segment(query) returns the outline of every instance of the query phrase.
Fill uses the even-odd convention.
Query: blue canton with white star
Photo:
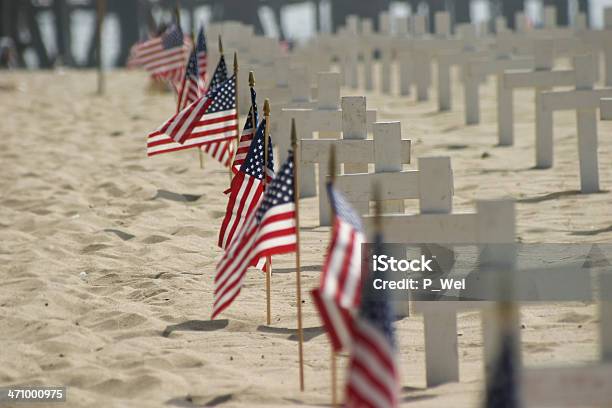
[[[259,126],[255,136],[251,142],[248,152],[243,163],[240,168],[240,171],[258,179],[263,181],[263,166],[265,158],[264,157],[264,138],[266,122],[264,118]],[[269,136],[268,141],[268,174],[273,171],[274,167],[273,162],[273,152],[271,139]]]
[[[180,27],[176,25],[172,25],[162,36],[162,45],[164,49],[169,49],[177,47],[182,46],[184,39],[182,31]]]
[[[190,55],[186,71],[186,76],[189,76],[197,78],[199,77],[199,71],[196,53],[192,52]]]
[[[255,215],[258,223],[260,223],[266,212],[275,206],[294,202],[293,157],[293,151],[290,150],[287,158],[279,170],[275,177],[267,187],[261,204],[257,210]]]
[[[395,347],[395,340],[393,324],[394,313],[392,308],[388,299],[389,291],[384,291],[373,297],[368,297],[363,299],[360,308],[359,314],[360,318],[365,323],[379,331],[385,338],[392,347]],[[383,254],[382,243],[382,236],[378,233],[375,239],[375,249],[374,253],[379,254]],[[377,276],[371,271],[364,283],[364,288],[373,287],[373,281]]]
[[[207,51],[207,46],[203,27],[201,27],[199,31],[197,39],[196,52],[199,53],[203,52],[206,53]]]
[[[333,188],[333,184],[329,183],[327,185],[328,194],[334,213],[344,221],[348,223],[360,232],[364,231],[360,216],[355,211],[348,202],[342,193]]]
[[[209,91],[208,95],[213,101],[205,113],[213,113],[237,108],[236,107],[235,75],[219,86],[215,91]]]
[[[223,55],[222,54],[214,73],[209,85],[209,91],[213,91],[228,79],[228,73],[226,63]]]

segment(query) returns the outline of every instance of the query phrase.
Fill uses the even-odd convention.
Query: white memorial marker
[[[476,213],[452,214],[452,191],[448,191],[448,183],[437,183],[435,188],[421,185],[419,200],[421,213],[416,215],[382,215],[381,220],[385,238],[388,242],[410,244],[422,244],[426,243],[439,244],[496,244],[513,243],[515,239],[515,217],[514,202],[510,200],[489,200],[476,202]],[[428,386],[434,386],[449,382],[459,381],[458,343],[457,338],[457,310],[474,308],[472,302],[456,302],[452,301],[434,302],[419,301],[415,303],[416,312],[423,312],[425,330],[426,376]],[[507,268],[508,254],[496,252],[495,257],[487,258],[486,261]],[[490,356],[493,343],[490,331],[484,331],[485,356]],[[367,215],[364,219],[368,232],[373,230],[373,218]],[[429,171],[426,167],[436,162],[419,162],[419,171]],[[445,177],[446,171],[440,174],[435,170],[433,177]],[[484,313],[483,318],[488,318]]]
[[[560,110],[576,110],[581,188],[582,193],[593,193],[599,191],[597,123],[597,112],[601,98],[612,97],[612,88],[598,89],[593,88],[596,76],[596,70],[594,66],[592,55],[574,57],[574,68],[576,79],[576,89],[571,91],[544,92],[539,102],[545,115]],[[542,163],[537,163],[538,167],[551,167],[553,162],[553,139],[551,134],[548,140],[540,140],[536,143],[537,157],[541,159]]]
[[[344,163],[344,173],[368,173],[368,164],[376,162],[375,143],[373,139],[367,139],[366,98],[358,97],[343,97],[341,115],[342,139],[302,139],[300,144],[301,152],[300,158],[303,164],[318,164],[319,170],[319,217],[320,225],[325,226],[330,225],[331,217],[327,196],[325,188],[327,165],[329,158],[330,145],[334,145],[336,149],[336,159],[338,163]],[[410,140],[399,140],[400,149],[395,153],[400,155],[402,164],[408,164],[410,160]],[[399,139],[402,135],[396,135]]]

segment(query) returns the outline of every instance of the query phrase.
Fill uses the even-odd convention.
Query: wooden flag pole
[[[236,132],[237,134],[235,154],[237,153],[238,148],[240,141],[240,132],[239,109],[239,80],[238,82],[239,71],[237,55],[237,52],[234,52],[234,58],[233,65],[235,80],[235,96],[236,122]],[[231,165],[230,166],[229,170],[230,184],[233,176]],[[222,46],[221,43],[220,41],[220,46]]]
[[[265,99],[264,106],[264,115],[266,122],[264,132],[264,168],[263,185],[265,190],[267,183],[267,172],[269,156],[268,158],[270,123],[270,110],[269,99]],[[267,255],[265,264],[266,270],[266,319],[267,325],[271,325],[271,282],[272,268],[271,257]],[[254,131],[256,131],[256,124],[255,115],[252,115],[253,127]],[[251,70],[249,77],[249,82],[253,79],[252,83],[254,84],[253,72]]]
[[[200,160],[200,169],[204,169],[204,154],[202,151],[202,146],[198,146],[198,157]],[[191,41],[193,45],[193,52],[197,51],[196,50],[196,41],[195,34],[193,31],[191,34]],[[178,10],[177,11],[177,15],[180,14]],[[183,86],[185,86],[185,82],[183,82]],[[197,75],[200,75],[199,71]]]
[[[303,349],[302,307],[301,302],[301,278],[300,255],[300,237],[299,214],[299,154],[297,148],[297,137],[295,123],[295,119],[292,119],[291,128],[291,141],[293,153],[294,191],[295,215],[296,241],[296,289],[298,338],[299,344],[298,348],[299,356],[299,372],[300,390],[304,392],[304,372]]]
[[[331,353],[331,383],[332,405],[334,408],[338,407],[337,382],[337,355],[332,346]],[[330,148],[329,162],[328,167],[328,172],[331,184],[335,183],[336,171],[336,150],[335,145],[332,144]],[[335,216],[334,212],[334,208],[335,207],[331,206],[331,219],[333,220]],[[333,230],[334,226],[332,221],[331,236],[332,240],[334,232]]]
[[[105,90],[105,82],[103,66],[102,59],[102,41],[103,25],[105,17],[106,11],[106,0],[97,0],[97,10],[96,41],[97,63],[98,82],[97,83],[97,95],[103,95]]]

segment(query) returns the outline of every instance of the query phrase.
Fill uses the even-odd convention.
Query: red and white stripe
[[[195,78],[191,75],[185,75],[182,82],[180,87],[177,90],[178,95],[177,106],[177,110],[179,111],[186,108],[190,104],[200,98],[204,93],[204,85],[201,78]]]
[[[162,37],[156,37],[134,46],[132,50],[132,55],[128,64],[130,67],[137,66],[141,66],[155,77],[171,80],[181,79],[184,71],[191,44],[189,37],[185,37],[182,47],[176,47],[165,49],[162,41]]]
[[[212,316],[213,319],[230,305],[240,292],[244,278],[248,268],[256,266],[264,257],[294,252],[296,247],[295,203],[287,203],[271,207],[264,215],[259,224],[255,216],[256,212],[252,213],[235,239],[227,249],[223,257],[217,266],[217,272],[215,278],[215,297]]]
[[[247,127],[244,128],[241,134],[238,146],[232,167],[232,172],[237,173],[244,162],[248,153],[251,143],[254,137],[255,131],[251,123],[251,126],[247,128]],[[249,118],[251,117],[249,114]]]
[[[351,311],[359,305],[361,296],[361,245],[366,241],[363,233],[355,228],[349,223],[336,216],[334,222],[331,241],[324,264],[320,287],[312,292],[315,304],[320,314],[335,351],[340,351],[349,347],[351,338],[350,334],[352,329],[353,320]]]
[[[225,167],[229,167],[231,163],[232,159],[234,155],[234,145],[233,140],[224,140],[226,141],[207,143],[201,147],[202,151],[206,153],[219,162]]]
[[[359,319],[355,324],[354,337],[351,352],[351,358],[347,380],[346,399],[346,407],[353,408],[396,408],[399,404],[398,398],[399,392],[399,379],[397,366],[395,362],[395,353],[392,346],[381,332],[364,320]]]
[[[226,249],[232,242],[236,234],[242,227],[247,217],[252,214],[259,204],[264,190],[264,181],[245,173],[238,171],[233,178],[231,182],[231,191],[224,218],[220,229],[218,243],[219,247]]]
[[[197,54],[198,66],[200,77],[202,79],[203,83],[206,83],[207,69],[208,64],[207,63],[207,53],[205,52],[198,52]]]
[[[200,146],[208,143],[235,139],[237,134],[236,126],[238,122],[236,108],[209,114],[204,113],[213,100],[204,96],[176,114],[157,130],[149,134],[147,141],[147,152],[149,156]]]

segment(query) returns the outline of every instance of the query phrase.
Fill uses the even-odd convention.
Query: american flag
[[[233,138],[228,140],[218,141],[205,144],[201,147],[202,151],[206,153],[226,167],[230,166],[235,151]],[[223,55],[222,55],[216,68],[209,86],[209,92],[213,91],[221,85],[228,77],[227,67]]]
[[[218,244],[221,248],[226,249],[232,242],[234,237],[250,214],[256,209],[260,202],[264,189],[264,140],[266,121],[263,120],[257,130],[256,136],[251,144],[247,155],[239,170],[231,181],[230,195],[225,214],[220,230]],[[266,183],[274,176],[272,145],[270,136],[268,142],[268,159],[266,177]]]
[[[234,160],[232,167],[232,171],[236,173],[244,162],[252,141],[254,133],[254,129],[258,121],[258,111],[256,101],[256,90],[252,87],[250,88],[251,96],[251,107],[248,114],[247,119],[240,138],[237,151]]]
[[[230,305],[240,292],[242,284],[247,268],[260,264],[260,260],[270,256],[295,252],[297,248],[297,236],[295,214],[293,152],[290,151],[286,160],[280,168],[276,176],[267,187],[260,206],[249,216],[217,266],[215,281],[214,303],[212,315],[213,319]]]
[[[182,79],[183,72],[185,68],[185,64],[190,48],[190,41],[185,41],[185,37],[179,25],[173,24],[160,36],[148,40],[134,46],[130,57],[129,66],[142,66],[156,78],[165,79],[178,84]]]
[[[371,407],[376,408],[390,408],[399,406],[399,381],[398,368],[396,364],[396,350],[392,320],[394,315],[385,291],[371,298],[364,299],[361,303],[359,314],[355,320],[351,345],[351,353],[346,390],[346,407],[353,408]],[[369,286],[372,287],[372,280],[375,275],[371,272],[367,280]],[[379,248],[382,241],[379,236],[376,241]],[[378,249],[376,253],[381,253]]]
[[[149,134],[147,142],[147,152],[149,156],[198,146],[217,141],[233,140],[237,138],[236,125],[238,121],[236,106],[235,77],[234,75],[215,90],[206,94],[176,114],[155,131]]]
[[[224,56],[222,54],[208,86],[208,91],[214,91],[217,87],[228,79],[228,72],[227,67]]]
[[[342,194],[334,189],[330,182],[327,186],[328,193],[335,217],[332,229],[332,238],[326,257],[321,278],[320,287],[312,291],[314,302],[324,324],[334,351],[339,351],[350,348],[351,334],[353,322],[353,312],[359,305],[361,298],[361,245],[366,241],[360,217],[351,207]]]
[[[201,80],[205,82],[206,78],[207,68],[207,47],[205,35],[203,26],[201,27],[198,33],[196,45],[196,52],[199,72]]]
[[[198,64],[196,50],[193,50],[190,55],[186,70],[178,92],[177,111],[178,112],[184,109],[203,95],[204,91],[204,83],[200,77]]]
[[[231,162],[234,155],[234,144],[232,140],[224,140],[226,141],[208,143],[201,146],[202,151],[206,153],[223,165],[225,167],[230,167]]]

